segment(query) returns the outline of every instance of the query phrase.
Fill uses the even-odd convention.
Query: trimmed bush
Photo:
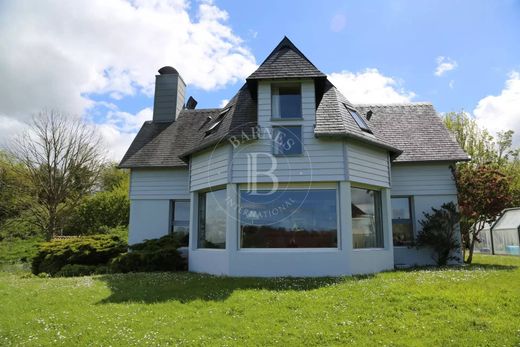
[[[32,264],[32,273],[37,274],[44,272],[53,275],[57,274],[65,265],[91,265],[95,266],[107,264],[109,260],[119,255],[127,250],[127,244],[115,235],[93,235],[93,236],[59,240],[42,243],[37,254],[33,259]]]
[[[158,239],[146,240],[141,243],[133,245],[129,247],[131,251],[123,254],[113,259],[110,264],[110,272],[141,272],[164,271],[173,271],[185,269],[185,263],[177,250],[180,241],[174,236],[168,235]]]

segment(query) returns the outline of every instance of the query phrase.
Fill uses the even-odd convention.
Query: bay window
[[[198,248],[211,248],[224,249],[226,246],[226,189],[211,191],[199,193],[198,210]]]
[[[382,203],[380,191],[355,187],[351,187],[351,194],[352,225],[353,243],[353,248],[384,248],[382,217]]]
[[[291,189],[273,192],[265,191],[258,191],[252,192],[240,191],[240,248],[335,248],[338,244],[337,209],[336,189],[316,189],[306,190]]]

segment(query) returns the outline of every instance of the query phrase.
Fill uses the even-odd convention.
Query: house
[[[192,97],[185,103],[185,82],[173,67],[161,68],[156,78],[153,120],[145,122],[119,166],[131,170],[129,243],[134,243],[172,233],[183,235],[189,256],[189,271],[236,276],[330,276],[380,272],[399,265],[432,263],[430,252],[409,247],[417,231],[423,212],[449,201],[456,201],[456,190],[449,165],[469,159],[444,126],[430,103],[382,105],[353,104],[295,46],[288,38],[284,38],[245,83],[224,108],[198,109]]]

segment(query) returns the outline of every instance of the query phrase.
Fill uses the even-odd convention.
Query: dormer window
[[[271,89],[272,111],[272,118],[277,119],[287,119],[302,118],[302,108],[301,83],[284,83],[282,84],[273,84]]]
[[[351,116],[362,131],[372,134],[372,132],[363,118],[354,110],[350,108],[345,104],[343,104],[346,109]]]

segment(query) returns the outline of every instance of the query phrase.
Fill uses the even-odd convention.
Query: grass
[[[29,260],[37,254],[38,245],[41,240],[36,238],[24,240],[25,239],[14,239],[7,241],[0,241],[0,264],[12,264],[20,262],[25,262]]]
[[[71,278],[40,278],[21,272],[0,272],[0,345],[86,345],[90,346],[207,345],[348,345],[361,346],[381,345],[397,346],[520,346],[520,257],[479,256],[471,267],[387,272],[371,276],[339,278],[286,279],[230,278],[186,273],[147,273],[107,275]]]

